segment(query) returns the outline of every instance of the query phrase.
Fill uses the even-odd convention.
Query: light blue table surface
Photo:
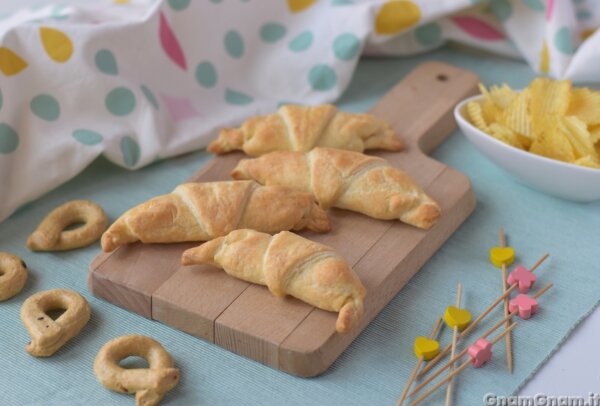
[[[600,204],[575,204],[543,195],[517,183],[476,151],[457,131],[434,153],[435,157],[465,173],[471,178],[478,201],[477,210],[354,342],[324,375],[311,379],[300,379],[269,368],[156,322],[145,319],[91,296],[86,287],[88,264],[99,251],[98,246],[64,253],[31,253],[25,247],[26,237],[52,208],[68,200],[80,198],[90,199],[102,205],[113,219],[128,208],[155,195],[165,193],[184,180],[211,157],[205,151],[154,164],[138,172],[129,172],[100,159],[70,182],[24,208],[0,225],[0,250],[12,252],[23,257],[30,267],[30,278],[23,292],[0,306],[0,405],[134,405],[133,397],[109,392],[97,382],[92,371],[93,358],[103,344],[116,336],[134,333],[146,334],[162,342],[174,357],[182,373],[181,383],[162,402],[166,405],[394,405],[415,362],[412,352],[412,341],[416,335],[426,335],[445,307],[454,302],[456,282],[464,283],[463,305],[475,313],[487,307],[500,292],[500,275],[487,261],[488,248],[497,243],[497,230],[506,227],[510,244],[516,248],[519,262],[530,265],[547,250],[553,255],[538,271],[540,286],[552,280],[556,287],[541,299],[541,312],[531,320],[520,322],[514,335],[515,371],[512,376],[506,373],[504,345],[495,346],[495,359],[482,370],[468,369],[456,382],[456,405],[480,405],[484,393],[508,394],[515,392],[553,351],[576,324],[596,306],[600,297],[600,282],[598,254],[600,247]],[[474,70],[486,84],[505,82],[515,87],[525,86],[534,74],[524,63],[447,48],[423,56],[401,59],[365,60],[360,63],[351,86],[339,102],[340,107],[353,111],[366,111],[389,89],[413,68],[424,61],[439,60]],[[35,292],[60,287],[78,290],[89,300],[93,312],[91,321],[79,335],[51,358],[39,359],[29,356],[23,349],[29,338],[19,318],[19,309],[24,299]],[[440,390],[427,404],[442,404],[444,393]],[[499,308],[491,314],[487,326],[499,319],[501,312]],[[450,340],[450,332],[444,331],[442,339],[445,344]],[[127,361],[128,366],[141,364]]]

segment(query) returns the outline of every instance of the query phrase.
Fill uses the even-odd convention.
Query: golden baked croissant
[[[211,153],[222,154],[235,150],[243,150],[247,155],[258,156],[274,151],[285,150],[306,152],[317,146],[321,146],[362,152],[366,149],[382,149],[396,151],[403,149],[403,143],[396,135],[388,123],[370,114],[357,114],[338,111],[336,107],[332,105],[309,106],[289,105],[284,105],[276,112],[269,115],[252,117],[244,122],[240,128],[232,129],[222,129],[218,138],[209,145],[207,149]]]
[[[345,151],[327,148],[316,148],[307,153],[281,151],[271,153],[258,158],[241,160],[231,174],[234,179],[252,179],[262,184],[285,186],[313,194],[323,208],[335,207],[359,212],[378,219],[397,219],[420,228],[427,229],[435,223],[441,214],[439,206],[403,171],[393,167],[384,159],[350,151]]]
[[[209,264],[222,268],[230,275],[252,283],[266,285],[271,293],[279,297],[289,294],[309,304],[327,311],[339,312],[336,327],[337,332],[347,332],[358,324],[364,312],[363,303],[366,291],[360,280],[349,265],[329,247],[309,240],[290,232],[284,231],[273,236],[252,230],[244,230],[240,229],[191,249],[186,250],[182,256],[182,265]]]
[[[172,193],[153,198],[129,210],[116,220],[102,236],[101,243],[104,251],[109,252],[122,245],[137,241],[148,243],[165,243],[191,241],[205,241],[224,235],[237,228],[249,228],[272,233],[284,230],[307,228],[314,231],[323,232],[330,230],[330,224],[326,212],[318,206],[311,195],[280,186],[270,187],[262,186],[253,181],[227,182],[187,183],[176,187]]]

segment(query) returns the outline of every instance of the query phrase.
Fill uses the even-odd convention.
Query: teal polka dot
[[[58,20],[63,20],[68,18],[70,16],[67,14],[63,14],[63,12],[67,7],[68,6],[61,5],[58,5],[54,6],[51,12],[51,18]]]
[[[577,19],[581,21],[588,20],[593,17],[590,11],[586,10],[578,10],[576,14]]]
[[[505,21],[509,19],[512,14],[512,7],[509,0],[496,0],[491,3],[490,7],[492,11],[500,21]]]
[[[336,37],[333,44],[333,49],[334,53],[338,59],[345,61],[349,61],[356,57],[360,49],[361,42],[358,37],[353,34],[349,33],[345,33]]]
[[[545,7],[544,3],[540,0],[523,0],[523,2],[526,6],[535,11],[541,12],[545,11]]]
[[[54,121],[58,119],[60,115],[60,107],[58,101],[53,97],[49,95],[45,94],[41,94],[32,99],[30,106],[32,113],[41,119],[48,121]]]
[[[425,47],[430,47],[440,43],[441,39],[441,35],[442,31],[440,25],[434,22],[418,27],[415,31],[415,35],[417,42],[421,45]]]
[[[103,73],[109,75],[118,75],[118,68],[116,60],[113,54],[110,50],[106,49],[102,49],[96,53],[95,58],[95,63],[98,69]]]
[[[85,129],[76,129],[72,134],[74,138],[82,144],[90,146],[98,144],[103,141],[103,136],[97,132]]]
[[[13,128],[8,125],[4,123],[0,123],[0,154],[8,154],[14,152],[17,148],[19,144],[19,137],[17,133]]]
[[[269,43],[274,43],[278,41],[283,38],[286,34],[287,30],[284,26],[278,23],[267,23],[262,26],[260,30],[260,36],[263,41]]]
[[[210,2],[214,4],[218,4],[222,2],[222,0],[210,0]]]
[[[133,111],[136,104],[136,100],[134,95],[132,91],[124,87],[117,87],[109,92],[106,97],[105,102],[106,107],[111,114],[118,116],[123,116],[127,115]]]
[[[120,149],[123,156],[123,160],[125,164],[130,167],[135,166],[138,162],[140,158],[140,148],[136,140],[129,136],[124,136],[120,142]]]
[[[253,102],[253,98],[246,94],[227,88],[225,95],[225,100],[228,104],[235,105],[245,105],[249,104]]]
[[[200,85],[206,88],[211,88],[215,86],[218,78],[216,69],[212,63],[208,61],[204,61],[197,66],[195,74],[196,79]]]
[[[153,92],[148,88],[144,85],[141,85],[140,88],[145,97],[150,104],[157,110],[159,110],[159,104]]]
[[[288,47],[291,51],[296,52],[301,52],[307,50],[312,44],[313,40],[313,36],[312,32],[308,31],[304,31],[296,36],[289,44]]]
[[[331,4],[334,6],[352,5],[354,4],[353,0],[332,0]]]
[[[190,2],[190,0],[168,0],[169,5],[172,9],[176,11],[180,11],[184,10],[189,6]]]
[[[234,30],[230,30],[225,36],[224,42],[225,48],[228,54],[233,58],[238,59],[242,57],[245,49],[244,42],[240,34]]]
[[[336,85],[337,77],[335,72],[332,68],[327,65],[320,64],[315,66],[309,71],[308,78],[310,84],[313,89],[319,91],[326,91],[332,89]]]
[[[571,33],[568,27],[561,27],[556,33],[554,37],[554,44],[557,49],[561,52],[565,54],[573,54],[575,50],[574,50]]]

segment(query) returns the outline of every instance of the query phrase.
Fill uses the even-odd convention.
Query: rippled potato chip
[[[537,117],[541,118],[548,115],[565,115],[569,106],[571,89],[571,82],[564,80],[553,80],[546,78],[536,78],[528,87],[531,93],[530,113],[534,121]]]
[[[490,131],[486,121],[483,115],[482,107],[480,103],[476,102],[471,102],[467,104],[467,109],[471,122],[479,129],[485,132],[489,132]]]
[[[590,156],[586,156],[581,158],[580,158],[574,162],[578,165],[584,166],[596,169],[600,169],[600,161]]]
[[[573,147],[564,131],[564,127],[560,122],[561,117],[551,116],[544,124],[543,128],[540,128],[533,141],[529,151],[536,154],[550,158],[566,162],[573,162],[577,158]]]
[[[515,132],[527,138],[532,138],[533,134],[531,120],[529,116],[529,107],[531,96],[531,92],[527,89],[519,94],[509,105],[503,113],[501,121],[506,126]]]
[[[595,91],[585,88],[578,89],[574,89],[571,94],[571,99],[567,114],[569,115],[576,116],[588,125],[600,124],[600,92]]]
[[[595,156],[596,152],[586,125],[582,120],[575,116],[569,116],[565,117],[560,117],[560,129],[567,137],[573,147],[577,159],[586,156]]]
[[[484,99],[476,102],[470,102],[467,106],[467,115],[473,125],[500,141],[517,148],[550,158],[591,168],[600,169],[600,92],[586,88],[573,88],[571,82],[566,80],[554,80],[547,78],[536,78],[522,92],[517,92],[505,84],[498,86],[492,86],[488,89],[480,83],[479,87]]]
[[[489,126],[490,132],[488,133],[495,138],[505,143],[513,146],[520,149],[524,149],[518,135],[513,131],[509,128],[497,123],[493,123]]]
[[[589,132],[592,143],[598,144],[600,141],[600,125],[596,126],[594,126],[588,127]],[[600,147],[600,145],[596,145],[599,147]]]

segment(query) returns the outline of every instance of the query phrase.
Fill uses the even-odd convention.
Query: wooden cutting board
[[[469,178],[426,155],[445,139],[456,127],[452,111],[457,102],[475,93],[479,79],[475,74],[443,63],[431,62],[419,66],[383,97],[370,112],[389,122],[406,142],[407,149],[401,153],[375,152],[410,174],[442,207],[443,213],[438,223],[427,232],[395,221],[378,221],[356,213],[339,210],[330,210],[333,230],[326,234],[302,232],[303,236],[333,247],[344,256],[358,274],[368,291],[365,303],[365,317],[359,328],[347,334],[338,334],[335,330],[336,313],[322,311],[293,298],[280,299],[270,294],[265,287],[251,284],[229,276],[223,271],[207,266],[183,267],[179,263],[182,251],[197,244],[133,244],[96,257],[90,265],[88,287],[94,295],[151,319],[156,320],[282,371],[305,377],[315,376],[325,371],[354,339],[463,222],[476,206]],[[243,154],[231,154],[213,159],[193,176],[190,181],[206,181],[229,180],[229,173]]]

